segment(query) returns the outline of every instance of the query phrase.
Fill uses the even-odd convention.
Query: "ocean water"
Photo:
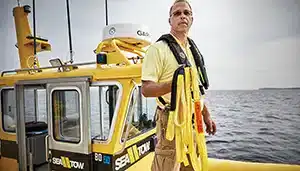
[[[217,133],[213,136],[207,136],[207,140],[208,156],[215,158],[236,160],[241,161],[282,163],[293,164],[300,164],[300,90],[292,89],[282,89],[280,90],[256,90],[208,91],[206,97],[210,112],[217,125]]]

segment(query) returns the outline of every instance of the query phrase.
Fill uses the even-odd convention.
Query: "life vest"
[[[202,85],[200,85],[200,90],[202,94],[205,94],[203,87],[207,90],[209,86],[209,82],[207,74],[203,56],[202,55],[197,47],[195,43],[192,39],[188,37],[188,40],[190,45],[190,49],[192,53],[199,75],[200,80]],[[171,34],[165,34],[161,36],[157,41],[163,41],[167,43],[169,47],[176,59],[178,63],[179,64],[183,64],[188,66],[192,66],[191,65],[187,59],[187,57],[180,46],[175,39]]]
[[[204,89],[206,89],[207,90],[209,86],[209,82],[205,66],[204,59],[202,55],[196,45],[194,41],[190,38],[188,38],[189,43],[190,45],[190,49],[192,53],[196,66],[199,76],[201,84],[199,84],[199,88],[202,95],[206,94],[205,93]],[[172,52],[178,63],[178,64],[186,66],[191,66],[190,62],[187,59],[187,57],[178,43],[175,39],[171,34],[164,34],[156,41],[162,41],[166,42]],[[163,98],[162,97],[158,97],[159,101],[164,105],[166,105],[167,104]]]

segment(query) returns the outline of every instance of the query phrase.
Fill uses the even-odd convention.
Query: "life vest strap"
[[[199,88],[202,95],[206,94],[205,93],[204,89],[208,89],[209,84],[203,57],[193,40],[189,37],[188,40],[190,45],[190,49],[193,55],[194,60],[198,71],[201,83],[200,85],[199,83]],[[164,34],[156,41],[163,41],[167,43],[175,58],[178,63],[179,64],[184,67],[190,67],[191,65],[186,55],[178,43],[175,39],[171,34]],[[168,104],[166,102],[161,96],[157,98],[160,102],[162,104],[165,106]],[[174,88],[172,84],[172,86],[172,91]],[[177,95],[173,95],[171,96],[175,96]]]

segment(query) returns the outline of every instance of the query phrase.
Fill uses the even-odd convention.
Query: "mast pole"
[[[34,42],[34,59],[36,56],[36,25],[35,10],[35,0],[33,0],[33,30],[34,34],[33,32],[34,36],[33,34]]]
[[[68,26],[69,41],[70,58],[70,62],[72,65],[73,61],[73,55],[72,42],[71,31],[70,16],[69,4],[69,0],[66,0],[67,6],[67,12]]]
[[[105,0],[105,9],[106,21],[106,25],[108,25],[108,4],[107,0]]]

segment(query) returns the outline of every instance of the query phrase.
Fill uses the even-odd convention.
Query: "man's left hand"
[[[216,132],[216,126],[215,122],[210,118],[212,117],[205,117],[204,115],[204,120],[206,127],[206,132],[210,135],[214,135]]]
[[[203,116],[204,122],[206,126],[206,132],[210,135],[214,135],[216,132],[216,125],[214,121],[213,121],[207,108],[205,106],[203,110],[202,113],[203,111]]]

